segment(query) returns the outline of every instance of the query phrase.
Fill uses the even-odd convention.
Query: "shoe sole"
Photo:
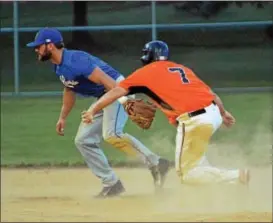
[[[103,195],[95,195],[94,198],[101,199],[113,197],[117,197],[121,194],[125,192],[125,189],[122,184],[120,186],[119,184],[119,189],[115,189],[118,191],[115,191],[112,195],[111,192],[110,194],[111,190],[110,188],[109,191]]]
[[[95,199],[104,199],[118,197],[123,193],[125,192],[125,189],[115,194],[111,195],[98,196],[94,196]]]

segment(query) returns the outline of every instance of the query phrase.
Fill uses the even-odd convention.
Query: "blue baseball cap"
[[[40,30],[39,31],[36,35],[34,41],[27,44],[26,46],[29,47],[35,47],[39,46],[43,44],[54,43],[59,43],[63,42],[63,38],[61,34],[57,29],[53,28],[44,28]]]

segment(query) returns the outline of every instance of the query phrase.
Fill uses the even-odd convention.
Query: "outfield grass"
[[[80,120],[80,112],[89,106],[91,100],[87,99],[78,100],[75,108],[72,112],[68,119],[64,137],[57,136],[55,132],[55,124],[58,117],[61,104],[61,97],[54,97],[50,98],[1,98],[1,165],[17,165],[21,164],[30,165],[71,165],[82,164],[83,161],[73,142]],[[250,163],[268,163],[270,155],[270,150],[272,130],[271,128],[272,120],[272,106],[271,95],[267,93],[262,93],[258,94],[221,94],[227,108],[234,114],[237,119],[237,125],[232,129],[224,129],[218,132],[213,138],[212,143],[217,145],[209,153],[213,158],[213,153],[221,154],[228,157],[247,156]],[[166,119],[161,112],[157,112],[157,117],[152,129],[148,131],[139,130],[130,120],[127,124],[125,130],[139,138],[149,147],[154,151],[174,161],[174,149],[175,129],[167,123]],[[128,164],[128,159],[120,152],[106,144],[103,144],[106,154],[113,165]]]
[[[170,46],[172,60],[182,63],[194,69],[198,75],[212,87],[257,86],[272,86],[272,44],[262,31],[241,30],[222,32],[207,32],[202,30],[186,32],[179,30],[158,32],[158,38],[167,41]],[[55,123],[58,116],[61,102],[60,97],[40,98],[1,99],[1,159],[2,165],[32,164],[83,164],[82,158],[74,146],[73,141],[80,119],[80,112],[89,105],[90,101],[86,99],[80,100],[68,120],[65,137],[60,137],[55,134]],[[268,145],[271,139],[272,132],[270,128],[272,107],[270,94],[253,94],[229,95],[223,95],[224,101],[237,118],[237,124],[233,129],[221,131],[212,139],[218,145],[224,145],[224,149],[212,147],[211,156],[219,152],[227,156],[235,157],[239,153],[243,156],[251,157],[251,161],[263,162],[268,159]],[[140,65],[139,57],[141,48],[145,42],[151,39],[151,31],[122,31],[112,32],[100,31],[91,33],[97,47],[91,52],[108,62],[126,76]],[[24,44],[33,39],[34,33],[21,33],[20,38],[20,91],[36,91],[59,90],[63,87],[54,74],[51,66],[44,63],[38,63],[34,52],[26,48]],[[192,16],[187,13],[175,10],[172,6],[158,5],[157,10],[157,23],[182,23],[244,21],[253,21],[272,20],[272,4],[264,9],[257,10],[249,5],[241,9],[233,6],[225,10],[217,16],[207,20]],[[26,3],[20,2],[20,25],[25,27],[36,26],[65,26],[72,25],[72,4],[68,2],[43,3],[43,2]],[[94,4],[90,3],[88,21],[89,25],[134,24],[151,23],[150,6],[126,9],[113,8],[114,3],[100,4]],[[130,122],[126,125],[126,130],[138,137],[153,150],[173,160],[174,152],[175,129],[169,125],[163,115],[159,111],[157,119],[151,131],[142,131]],[[4,33],[1,37],[1,53],[6,56],[1,60],[1,91],[13,91],[13,35]],[[1,23],[3,27],[12,26],[12,3],[1,3]],[[120,164],[128,161],[125,156],[106,144],[105,151],[113,164]],[[64,38],[66,43],[71,40],[71,32],[64,32]],[[127,6],[134,2],[126,2]]]
[[[227,48],[201,48],[171,47],[171,59],[190,67],[205,81],[212,87],[244,87],[249,86],[253,87],[260,86],[273,86],[272,75],[272,63],[273,53],[272,48],[262,47],[234,48],[229,49]],[[45,63],[37,62],[36,55],[32,50],[26,49],[21,49],[21,73],[20,77],[21,87],[21,91],[36,91],[61,90],[61,83],[54,73],[51,64]],[[141,53],[135,52],[134,56],[128,52],[121,52],[117,54],[104,53],[99,54],[100,58],[108,62],[126,76],[132,72],[137,68],[141,66],[139,58]],[[11,63],[12,59],[5,64],[1,76],[1,91],[13,91],[13,70],[11,66],[8,70],[6,65]]]

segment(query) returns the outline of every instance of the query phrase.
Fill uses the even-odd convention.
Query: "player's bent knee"
[[[81,152],[86,150],[91,151],[93,150],[91,149],[97,149],[99,148],[99,144],[98,143],[93,141],[94,140],[86,139],[85,139],[81,137],[76,137],[74,140],[75,145],[77,149]]]
[[[76,136],[74,140],[74,143],[78,149],[79,148],[83,145],[83,141],[80,139],[81,138]]]
[[[83,135],[77,134],[75,138],[74,139],[74,143],[77,148],[80,149],[85,145],[87,144],[86,139],[83,137],[81,136]]]

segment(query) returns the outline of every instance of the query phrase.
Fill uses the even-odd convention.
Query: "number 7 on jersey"
[[[185,73],[183,69],[179,67],[172,67],[168,68],[169,71],[173,73],[174,72],[178,72],[180,74],[182,83],[184,84],[188,84],[189,82],[188,78],[187,78]]]

